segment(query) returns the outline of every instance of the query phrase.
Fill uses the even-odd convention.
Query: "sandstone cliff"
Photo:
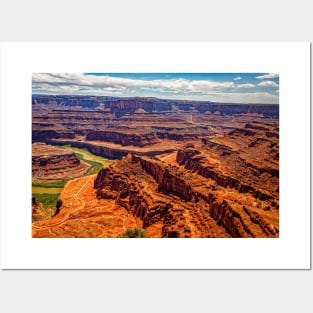
[[[138,130],[136,133],[129,133],[113,131],[95,131],[87,133],[86,140],[104,141],[109,142],[113,142],[117,144],[121,144],[123,146],[134,146],[143,147],[149,145],[154,144],[159,142],[158,138],[155,134],[151,133],[146,133],[138,134]]]
[[[275,237],[279,234],[277,229],[270,221],[258,214],[256,219],[255,209],[249,210],[239,203],[237,198],[230,196],[225,201],[225,195],[215,191],[205,178],[186,170],[182,171],[179,167],[166,164],[152,158],[129,155],[108,168],[100,171],[94,185],[97,190],[97,197],[105,199],[114,199],[118,205],[123,207],[129,212],[143,221],[143,227],[147,229],[155,224],[162,225],[160,236],[165,237]]]

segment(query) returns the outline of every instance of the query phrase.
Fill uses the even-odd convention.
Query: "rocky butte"
[[[90,165],[80,160],[76,157],[74,153],[69,150],[56,147],[42,143],[34,143],[32,146],[32,181],[36,183],[46,182],[56,182],[62,180],[66,180],[81,176],[89,169]]]
[[[154,98],[125,98],[74,96],[33,96],[33,142],[44,142],[52,146],[68,144],[88,150],[94,154],[116,159],[109,167],[101,169],[98,174],[80,177],[68,181],[61,192],[56,213],[50,220],[33,222],[33,237],[118,237],[128,229],[136,227],[144,229],[148,237],[169,238],[229,238],[233,237],[256,238],[274,238],[279,236],[279,105],[217,103],[209,102],[163,100]],[[53,171],[59,167],[54,158],[40,159],[33,153],[33,171],[40,165]],[[67,155],[67,164],[65,168],[73,168],[78,165],[73,156]]]

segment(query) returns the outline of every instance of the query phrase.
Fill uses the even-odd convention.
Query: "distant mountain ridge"
[[[118,97],[96,96],[68,95],[34,95],[32,97],[32,104],[52,104],[68,106],[81,106],[81,107],[93,109],[101,106],[113,113],[118,117],[122,116],[127,113],[130,114],[134,114],[136,110],[141,109],[148,113],[155,112],[178,111],[204,113],[209,113],[225,115],[252,114],[261,114],[265,117],[275,118],[279,118],[279,104],[243,103],[223,103],[207,101],[183,100],[162,99],[150,97]]]

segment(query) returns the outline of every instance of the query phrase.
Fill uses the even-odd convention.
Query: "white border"
[[[309,269],[310,263],[310,130],[310,43],[1,43],[1,267],[8,269],[112,269],[117,268],[148,269]],[[30,198],[31,191],[31,72],[278,72],[280,76],[280,239],[147,239],[141,240],[117,239],[31,239]]]

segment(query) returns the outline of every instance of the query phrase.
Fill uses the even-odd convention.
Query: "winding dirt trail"
[[[59,225],[65,222],[70,216],[72,214],[76,212],[85,208],[86,203],[84,199],[79,196],[88,184],[93,184],[96,175],[91,175],[72,180],[67,183],[64,187],[61,194],[60,199],[64,204],[61,211],[54,217],[48,221],[42,221],[33,223],[33,228],[49,228],[53,226]],[[69,201],[64,201],[65,200],[72,199]],[[79,187],[78,191],[75,190]]]
[[[96,191],[93,187],[96,175],[90,175],[71,180],[64,187],[61,193],[60,198],[62,205],[58,214],[49,220],[34,222],[32,225],[32,238],[42,238],[57,237],[61,238],[70,237],[115,237],[124,232],[126,228],[133,227],[137,225],[136,219],[123,208],[116,206],[115,200],[103,199],[97,199],[96,195]]]

